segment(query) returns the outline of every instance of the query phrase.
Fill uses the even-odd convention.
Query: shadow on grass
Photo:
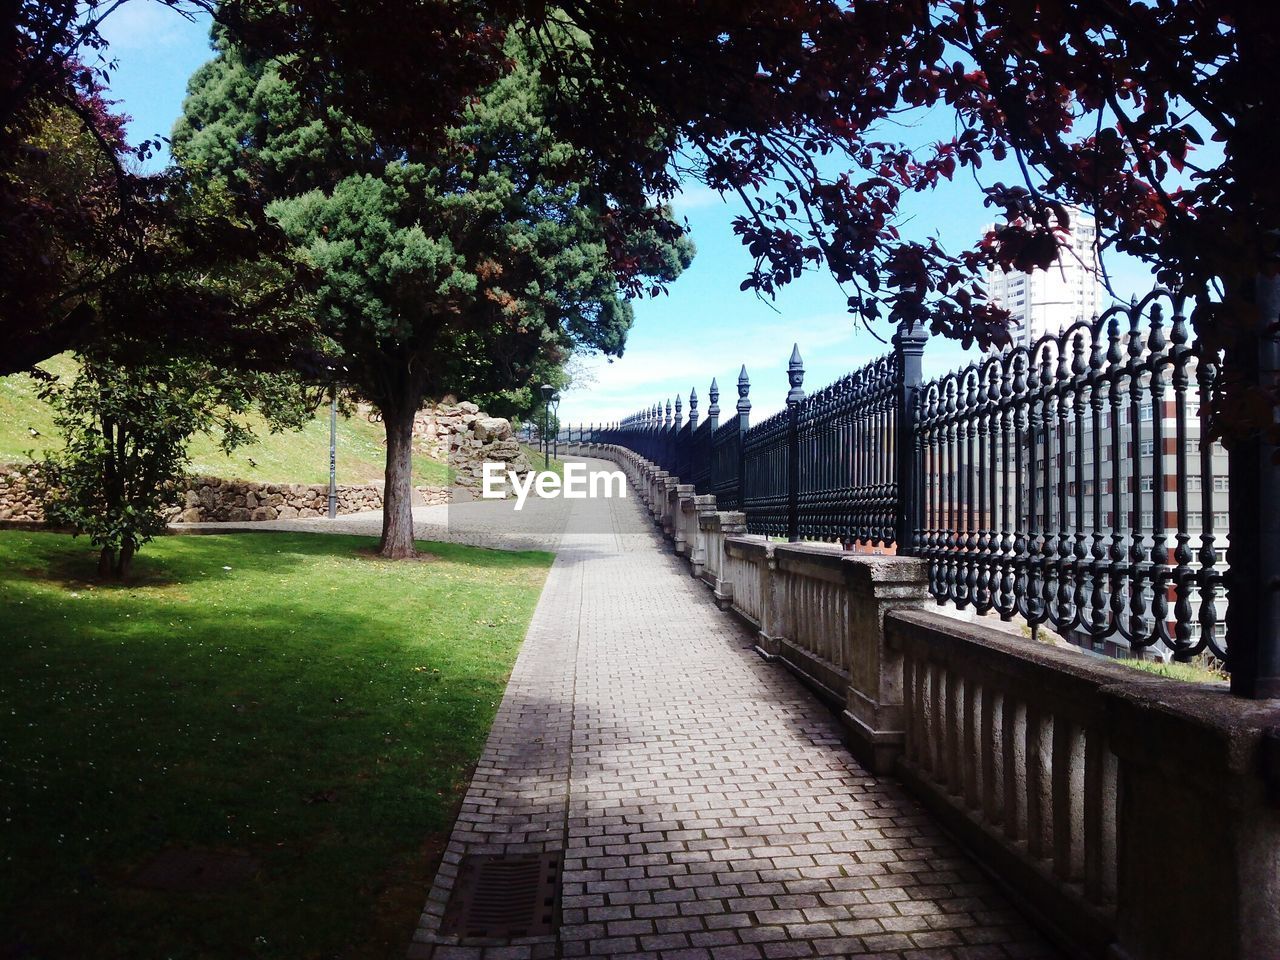
[[[380,957],[400,952],[422,901],[431,865],[424,860],[445,830],[483,742],[550,559],[431,544],[444,558],[436,564],[376,567],[354,556],[362,541],[346,536],[243,535],[158,541],[135,583],[69,595],[60,577],[94,569],[90,557],[62,536],[0,535],[0,652],[7,664],[0,676],[0,815],[8,864],[0,885],[0,957]],[[139,889],[131,882],[141,867],[172,848],[247,853],[261,864],[256,876],[214,896]],[[404,915],[382,917],[393,900]],[[34,568],[46,576],[25,577],[18,568]]]
[[[70,588],[91,586],[103,590],[129,590],[148,587],[165,587],[247,572],[261,574],[278,572],[282,565],[318,558],[382,559],[376,555],[377,538],[351,535],[276,531],[215,533],[192,537],[164,537],[145,545],[136,556],[131,574],[123,580],[103,579],[97,575],[98,550],[85,537],[73,538],[68,534],[22,531],[0,531],[0,536],[25,539],[27,543],[17,571],[22,577],[56,583]],[[544,566],[550,554],[540,550],[510,551],[431,541],[417,541],[417,550],[433,559],[453,560],[485,570]],[[384,561],[389,567],[398,561]]]

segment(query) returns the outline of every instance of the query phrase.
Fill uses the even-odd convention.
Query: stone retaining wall
[[[205,477],[195,478],[183,496],[183,503],[174,509],[169,518],[171,522],[264,521],[327,516],[328,485],[279,484]],[[337,514],[342,515],[382,509],[382,484],[338,486],[337,491]],[[415,488],[415,505],[428,505],[448,503],[449,488],[424,486]]]
[[[327,515],[328,487],[323,484],[282,484],[211,477],[195,477],[166,517],[172,522],[252,521],[318,517]],[[36,468],[29,465],[0,464],[0,522],[41,523],[46,519],[31,476]],[[338,486],[338,513],[342,515],[382,509],[382,484]],[[451,494],[447,487],[422,486],[415,489],[415,505],[447,504]]]
[[[33,487],[33,475],[36,469],[30,465],[0,464],[0,521],[21,522],[43,522],[44,516],[43,509]]]

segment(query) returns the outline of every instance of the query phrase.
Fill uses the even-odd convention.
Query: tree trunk
[[[104,580],[111,576],[115,567],[115,550],[108,546],[103,546],[100,552],[98,563],[98,577]]]
[[[382,409],[382,414],[386,435],[386,447],[385,482],[383,494],[383,523],[380,555],[391,560],[415,557],[412,509],[412,442],[414,418],[417,411],[417,403],[406,403],[393,408]]]
[[[132,562],[136,549],[134,542],[130,539],[126,539],[119,550],[113,572],[116,579],[122,580],[130,574]]]

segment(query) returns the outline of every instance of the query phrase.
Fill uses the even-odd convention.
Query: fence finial
[[[689,422],[693,428],[697,426],[697,399],[696,388],[692,387],[689,394]]]
[[[737,405],[737,410],[740,415],[750,414],[751,404],[748,398],[750,386],[750,383],[745,365],[743,365],[740,372],[737,382],[737,387],[739,398]]]
[[[788,405],[796,404],[805,399],[805,394],[802,388],[804,377],[804,368],[802,359],[798,349],[798,344],[794,344],[792,354],[788,366],[788,379],[791,387],[786,400]]]
[[[682,403],[680,395],[676,395],[674,407],[674,418],[673,425],[678,429],[682,424]]]

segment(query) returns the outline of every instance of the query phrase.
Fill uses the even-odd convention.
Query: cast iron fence
[[[744,511],[749,531],[772,536],[878,546],[929,560],[931,594],[940,602],[1026,620],[1099,641],[1119,637],[1135,650],[1162,643],[1183,661],[1207,650],[1230,665],[1220,605],[1226,597],[1229,514],[1226,452],[1210,438],[1210,395],[1219,376],[1220,356],[1205,355],[1191,333],[1181,300],[1159,289],[1140,301],[981,360],[926,384],[919,368],[925,337],[919,329],[898,334],[891,352],[806,398],[799,350],[791,354],[786,408],[752,427],[746,368],[739,374],[737,415],[719,423],[718,390],[713,380],[708,418],[699,425],[691,393],[691,420],[682,424],[680,398],[623,420],[578,433],[585,441],[624,445],[717,499],[717,509]],[[1235,522],[1255,523],[1236,507]]]

